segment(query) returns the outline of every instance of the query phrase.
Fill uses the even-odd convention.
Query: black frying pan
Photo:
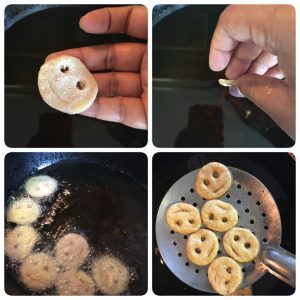
[[[282,226],[282,247],[286,247],[288,251],[295,253],[295,161],[289,154],[285,153],[188,153],[162,153],[155,155],[153,163],[153,224],[155,224],[157,214],[159,206],[163,198],[170,188],[179,178],[211,161],[217,161],[230,166],[244,170],[257,178],[269,189],[275,200],[281,216]],[[178,279],[173,274],[163,262],[158,249],[154,229],[153,231],[153,289],[155,294],[162,295],[212,295],[197,290],[187,285]],[[265,274],[262,278],[252,285],[254,295],[291,295],[296,290],[269,274]]]
[[[58,179],[61,184],[52,202],[46,205],[45,210],[34,226],[43,235],[42,242],[38,247],[47,249],[53,247],[55,242],[53,238],[68,232],[83,233],[92,247],[93,255],[110,253],[118,257],[129,267],[131,275],[129,287],[125,294],[136,295],[143,295],[147,290],[147,160],[144,154],[138,153],[118,154],[120,153],[101,153],[11,153],[6,156],[5,163],[5,208],[9,205],[9,197],[15,194],[20,186],[28,176],[35,174],[47,174]],[[17,272],[6,257],[5,282],[5,291],[10,295],[24,295],[31,294],[18,279]],[[71,205],[67,208],[57,212],[52,223],[41,226],[48,212],[53,206],[57,198],[62,197],[62,190],[66,187],[71,191],[71,197],[64,199]],[[53,294],[55,290],[47,290],[38,294]],[[10,228],[14,225],[5,223],[6,228]],[[88,265],[85,270],[89,271]]]

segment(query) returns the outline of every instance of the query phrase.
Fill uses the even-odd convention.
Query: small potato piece
[[[220,85],[224,86],[225,87],[229,87],[233,85],[233,80],[223,79],[219,79],[218,81]]]

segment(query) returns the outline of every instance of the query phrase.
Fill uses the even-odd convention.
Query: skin
[[[220,17],[213,36],[210,49],[209,62],[210,68],[214,71],[220,71],[226,68],[226,78],[235,80],[229,92],[234,96],[241,97],[246,96],[269,115],[291,138],[295,139],[295,10],[293,6],[288,5],[247,5],[231,5],[224,10]]]
[[[134,128],[143,129],[147,129],[148,78],[147,45],[138,43],[116,43],[110,44],[93,46],[71,49],[53,53],[46,58],[46,61],[54,57],[62,55],[70,55],[79,58],[93,74],[99,86],[99,92],[94,102],[82,115],[108,121],[117,122]],[[80,28],[87,33],[94,34],[113,34],[124,33],[130,36],[146,40],[148,35],[147,32],[148,25],[147,16],[147,9],[142,6],[129,6],[127,7],[112,7],[95,10],[88,13],[81,18],[79,24]]]

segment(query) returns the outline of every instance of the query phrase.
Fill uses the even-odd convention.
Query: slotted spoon
[[[257,178],[246,172],[237,168],[229,167],[233,180],[230,190],[219,199],[231,204],[235,207],[239,215],[237,226],[250,229],[257,238],[260,243],[261,250],[258,256],[253,261],[246,263],[241,263],[244,278],[240,288],[243,288],[254,283],[259,279],[268,271],[295,288],[295,255],[292,254],[280,247],[282,230],[281,229],[281,218],[275,201],[271,194],[268,190]],[[206,292],[215,293],[208,281],[207,274],[208,266],[203,267],[195,265],[187,258],[185,249],[188,236],[177,233],[170,229],[165,220],[165,214],[168,207],[172,204],[178,202],[189,203],[200,209],[207,200],[203,200],[195,191],[194,184],[196,176],[199,170],[195,170],[181,177],[169,190],[163,199],[159,208],[156,221],[156,237],[159,250],[162,257],[165,263],[175,276],[188,285],[196,289]],[[218,256],[222,256],[226,255],[222,242],[224,233],[220,233],[216,232],[219,240],[219,249]],[[205,227],[203,223],[201,228]]]

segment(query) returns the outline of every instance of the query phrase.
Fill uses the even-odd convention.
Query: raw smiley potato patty
[[[26,257],[32,250],[38,240],[39,236],[35,229],[30,226],[18,226],[13,229],[8,231],[5,238],[5,253],[11,260],[15,261],[19,261]]]
[[[25,189],[28,194],[32,197],[37,198],[45,197],[50,195],[56,191],[57,187],[57,181],[49,176],[45,175],[39,175],[41,176],[36,176],[32,177],[25,182]]]
[[[98,92],[98,86],[96,81],[93,76],[82,62],[77,58],[70,56],[63,55],[50,59],[41,66],[38,76],[38,85],[41,96],[46,103],[53,108],[62,112],[70,114],[78,114],[88,109],[95,99]]]

